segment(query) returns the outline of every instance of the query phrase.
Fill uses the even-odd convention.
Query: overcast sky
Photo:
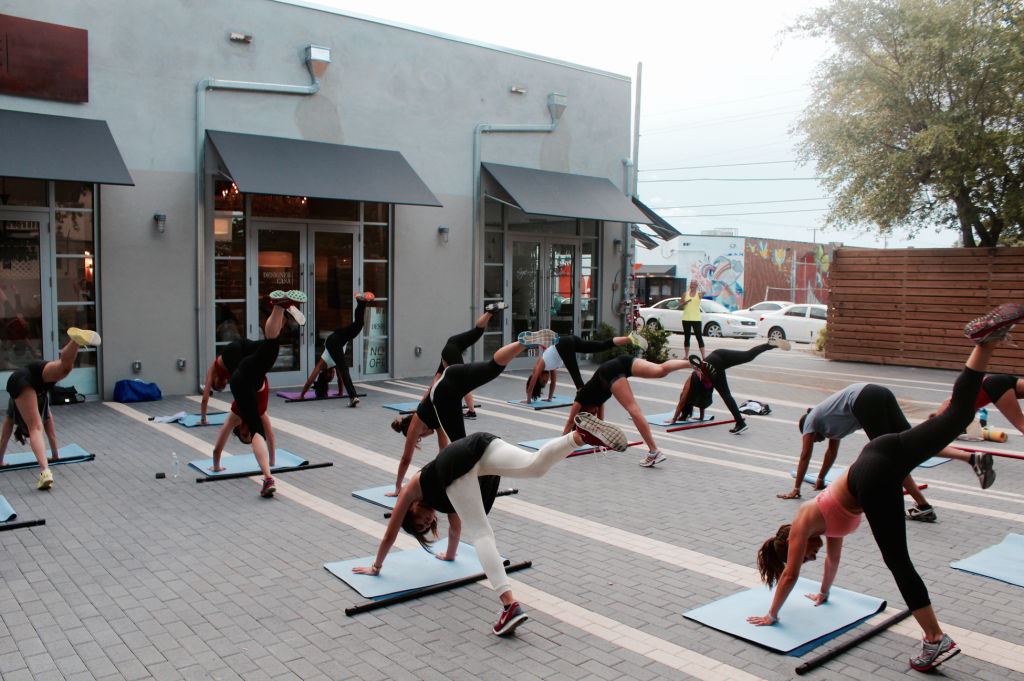
[[[639,197],[652,208],[679,207],[658,211],[685,234],[717,227],[736,227],[742,236],[843,242],[848,245],[883,247],[880,239],[852,232],[812,231],[821,225],[826,194],[813,179],[813,167],[795,166],[794,138],[787,133],[810,93],[809,81],[815,65],[828,49],[827,43],[789,37],[780,41],[779,31],[816,3],[804,0],[710,2],[638,0],[621,3],[563,2],[520,0],[510,5],[464,0],[376,0],[372,3],[353,0],[318,0],[321,4],[540,54],[635,77],[637,62],[643,62]],[[958,234],[930,230],[911,240],[889,239],[889,246],[951,247]],[[752,181],[651,181],[701,178],[756,180]]]

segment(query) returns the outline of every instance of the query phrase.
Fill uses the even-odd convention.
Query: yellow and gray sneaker
[[[643,351],[647,351],[649,346],[647,340],[642,337],[636,330],[632,330],[628,335],[628,337],[632,343],[640,347]]]
[[[51,488],[54,482],[53,474],[50,469],[45,469],[40,475],[38,486],[38,490],[47,490]]]
[[[101,344],[101,340],[100,336],[97,332],[90,330],[71,327],[67,331],[69,337],[81,347],[96,347]]]

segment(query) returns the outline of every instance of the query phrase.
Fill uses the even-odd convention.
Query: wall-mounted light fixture
[[[438,232],[441,237],[446,244],[449,239],[449,228],[445,226],[438,226]]]
[[[422,355],[422,346],[415,346],[414,351],[415,356],[417,356],[417,357]]]
[[[160,212],[156,212],[153,217],[158,232],[162,233],[165,231],[166,221],[166,215]]]
[[[142,362],[138,360],[132,362],[132,368],[134,373],[140,373],[142,369]]]
[[[229,36],[230,41],[237,42],[248,44],[252,42],[254,36],[246,34],[237,32],[231,32]]]
[[[526,94],[527,90],[525,87],[509,86],[509,92],[517,94]]]
[[[614,252],[618,254],[622,253],[623,243],[624,243],[622,239],[617,238],[613,240],[613,244]]]
[[[179,370],[184,370],[186,366],[186,359],[184,358],[179,358],[177,361],[177,366]]]

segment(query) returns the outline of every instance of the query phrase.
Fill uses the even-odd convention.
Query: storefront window
[[[65,209],[54,211],[53,248],[55,255],[54,283],[57,314],[57,352],[68,342],[67,329],[73,327],[98,330],[96,302],[96,238],[94,226],[93,201],[93,185],[73,182],[54,182],[55,204]],[[81,394],[96,394],[98,390],[98,349],[90,347],[79,349],[71,375],[61,382],[63,386],[73,385]]]
[[[251,194],[251,217],[262,217],[302,219],[358,222],[360,218],[360,202],[306,197]]]
[[[247,337],[246,314],[246,264],[245,251],[246,241],[245,198],[233,182],[217,180],[214,184],[214,270],[215,346],[218,356],[224,344]]]
[[[37,207],[47,207],[47,182],[43,180],[36,180],[4,177],[0,177],[0,205],[4,206]]]

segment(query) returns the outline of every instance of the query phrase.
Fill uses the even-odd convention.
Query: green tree
[[[1022,235],[1024,220],[1024,31],[1021,24],[1022,2],[987,0],[836,0],[801,17],[784,33],[828,39],[834,49],[818,66],[812,80],[813,97],[792,132],[803,136],[797,150],[803,162],[812,163],[832,197],[825,225],[843,229],[873,224],[883,233],[901,229],[912,236],[927,227],[958,228],[964,246],[995,246],[1003,233]]]

